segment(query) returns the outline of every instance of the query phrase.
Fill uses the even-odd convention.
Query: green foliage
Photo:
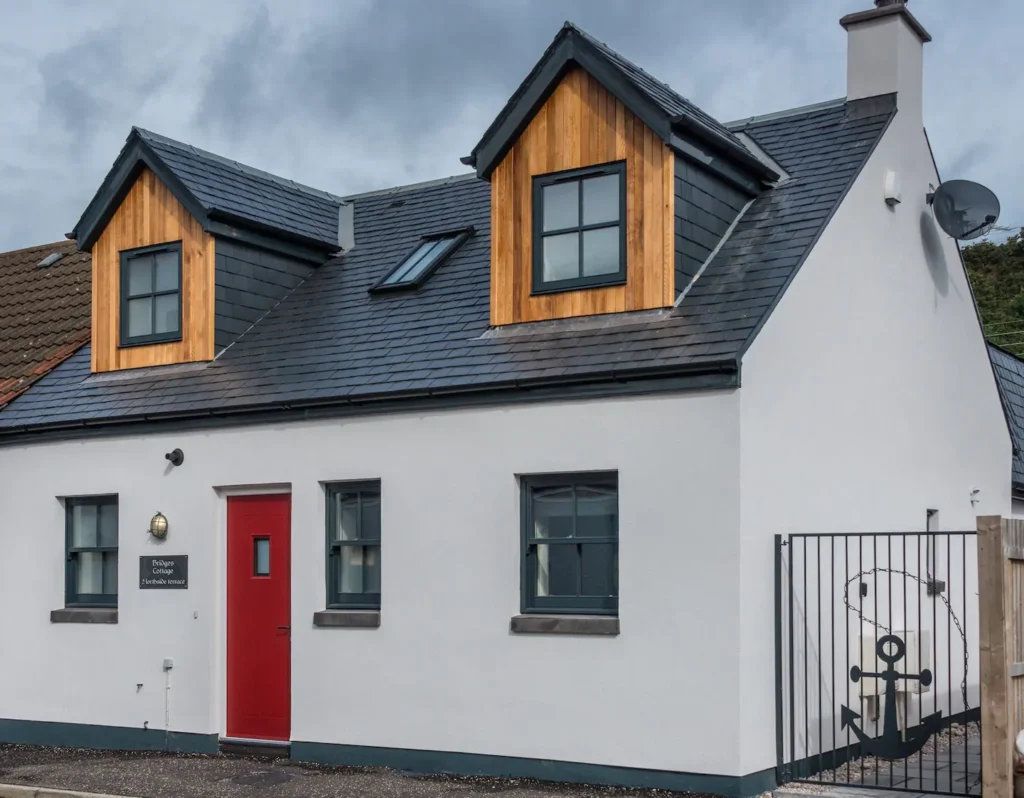
[[[989,340],[1020,357],[1024,357],[1024,230],[998,245],[987,241],[963,248],[963,254],[978,306],[985,334]]]

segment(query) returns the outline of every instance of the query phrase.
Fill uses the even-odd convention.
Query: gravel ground
[[[504,798],[551,798],[558,795],[573,798],[605,798],[633,796],[637,798],[670,798],[684,793],[553,784],[523,780],[470,777],[420,777],[403,775],[389,770],[322,766],[261,757],[181,755],[146,752],[116,752],[0,744],[0,783],[26,785],[147,798],[287,798],[434,798],[445,796],[468,798],[501,794]]]

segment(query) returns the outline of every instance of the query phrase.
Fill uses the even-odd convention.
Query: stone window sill
[[[118,609],[110,607],[95,608],[75,607],[52,610],[50,614],[50,623],[106,624],[118,624]]]
[[[313,618],[314,627],[331,628],[378,628],[380,624],[380,610],[324,610],[315,612]]]
[[[617,636],[620,632],[619,617],[582,615],[540,615],[524,614],[511,617],[511,629],[512,633],[529,634],[591,635],[606,636]]]

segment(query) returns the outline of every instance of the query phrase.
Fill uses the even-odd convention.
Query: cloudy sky
[[[341,195],[465,172],[458,159],[467,153],[567,18],[575,22],[724,121],[830,99],[845,95],[845,33],[836,22],[845,13],[870,7],[870,0],[381,0],[175,0],[174,4],[139,0],[0,0],[0,251],[57,240],[72,228],[134,124]],[[1024,152],[1018,145],[1023,113],[1024,74],[1018,66],[1024,4],[1017,0],[912,0],[911,8],[935,38],[927,48],[925,119],[942,173],[988,183],[1003,200],[1002,224],[1024,225]]]

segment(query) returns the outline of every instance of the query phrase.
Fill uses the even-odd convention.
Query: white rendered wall
[[[224,498],[216,486],[290,484],[292,495],[292,736],[295,740],[519,756],[739,776],[738,682],[739,399],[735,391],[403,415],[0,448],[0,582],[13,598],[2,625],[6,655],[0,687],[0,717],[162,729],[164,713],[163,657],[175,658],[169,722],[174,731],[223,733]],[[620,636],[614,638],[511,635],[508,622],[519,610],[520,511],[515,473],[618,469],[620,499]],[[381,478],[383,495],[382,626],[376,630],[313,628],[311,616],[325,604],[323,480]],[[50,624],[48,611],[63,606],[64,522],[58,497],[109,492],[120,494],[119,624],[110,626]],[[139,554],[189,554],[190,584],[187,591],[138,590]],[[171,522],[167,541],[157,545],[146,534],[149,518],[159,509]],[[172,469],[162,455],[177,446],[184,450],[185,465]]]
[[[956,244],[939,230],[924,199],[930,185],[939,183],[913,103],[900,102],[900,110],[863,171],[744,359],[741,395],[741,669],[740,686],[742,771],[757,771],[775,763],[773,666],[772,546],[774,534],[924,530],[926,509],[940,509],[942,530],[974,530],[976,515],[1009,513],[1011,445],[989,360]],[[900,174],[903,203],[891,210],[884,202],[885,174],[892,168]]]

